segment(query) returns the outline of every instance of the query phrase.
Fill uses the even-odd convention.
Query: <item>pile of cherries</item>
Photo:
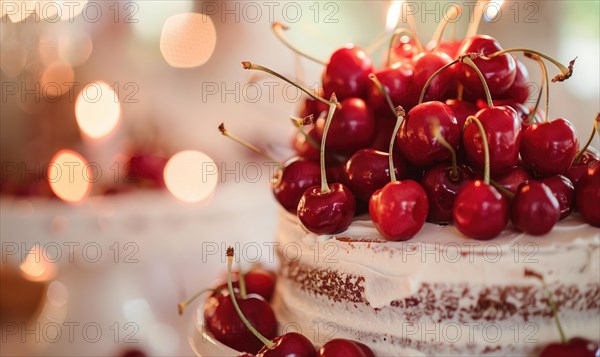
[[[345,339],[332,339],[326,343],[317,351],[310,340],[299,332],[289,332],[278,336],[278,323],[270,304],[275,287],[276,277],[274,273],[259,266],[253,268],[245,274],[232,272],[232,266],[234,251],[230,246],[227,250],[228,271],[227,281],[220,284],[215,288],[201,291],[185,302],[178,304],[178,310],[181,315],[187,306],[199,296],[207,292],[211,292],[204,304],[204,325],[213,336],[220,342],[238,351],[244,351],[240,356],[250,356],[273,357],[277,356],[312,357],[327,357],[344,356],[371,357],[375,356],[369,347],[361,343]]]
[[[505,49],[491,36],[477,35],[460,41],[440,41],[424,50],[416,37],[391,41],[387,66],[376,70],[367,53],[355,45],[348,45],[335,51],[325,66],[322,77],[322,91],[317,95],[270,69],[250,62],[242,62],[244,68],[266,72],[295,85],[309,95],[295,120],[298,128],[292,144],[297,156],[280,165],[280,171],[272,186],[275,197],[282,207],[295,214],[306,229],[316,234],[337,234],[344,231],[356,216],[367,212],[383,237],[394,241],[411,239],[420,231],[426,221],[441,224],[453,223],[458,230],[468,237],[485,240],[498,236],[511,220],[516,229],[534,235],[544,235],[577,208],[585,221],[600,227],[600,162],[597,154],[588,146],[597,127],[598,117],[588,144],[579,149],[579,138],[573,125],[563,117],[550,121],[547,116],[549,81],[545,61],[550,62],[561,71],[551,82],[564,81],[572,75],[574,60],[566,66],[534,49]],[[529,80],[527,68],[513,56],[512,52],[519,52],[541,65],[546,96],[546,110],[539,109],[543,87],[534,108],[524,105],[529,96]],[[276,34],[285,41],[281,34],[282,25],[275,23]],[[405,35],[408,30],[396,31]]]

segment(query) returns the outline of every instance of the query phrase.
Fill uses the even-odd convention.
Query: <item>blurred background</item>
[[[335,49],[351,42],[369,50],[376,67],[381,67],[389,37],[395,26],[406,27],[412,15],[422,42],[428,42],[451,2],[419,2],[385,1],[290,1],[260,2],[208,1],[1,1],[0,66],[1,95],[0,126],[2,269],[0,298],[2,355],[85,356],[118,356],[133,348],[150,355],[194,355],[188,344],[193,311],[177,317],[176,303],[213,282],[225,268],[223,256],[225,244],[240,244],[248,250],[243,263],[275,263],[265,253],[274,237],[278,209],[268,188],[273,166],[219,134],[216,127],[224,121],[230,131],[265,149],[281,161],[291,157],[290,142],[295,130],[288,118],[297,113],[303,98],[298,91],[271,77],[243,70],[241,60],[263,64],[317,89],[323,67],[293,54],[272,33],[270,24],[276,20],[288,25],[287,38],[302,50],[326,61]],[[600,4],[596,1],[496,1],[497,8],[478,29],[496,38],[504,48],[525,47],[546,53],[564,63],[578,56],[573,77],[564,83],[551,83],[550,118],[564,117],[572,121],[584,142],[600,107]],[[472,21],[472,2],[457,2],[464,10],[451,32],[461,39]],[[538,65],[524,58],[533,88],[539,88],[540,76]],[[551,76],[557,70],[549,65]]]

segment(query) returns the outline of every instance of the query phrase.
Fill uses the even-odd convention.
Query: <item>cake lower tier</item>
[[[306,232],[293,215],[283,212],[280,218],[277,249],[280,261],[280,271],[274,306],[283,331],[299,330],[320,345],[333,338],[349,338],[368,344],[378,356],[453,355],[533,355],[546,344],[561,340],[553,317],[549,296],[556,305],[562,325],[568,337],[580,336],[595,340],[600,339],[600,231],[575,217],[560,222],[550,234],[542,237],[533,237],[508,229],[497,239],[485,242],[475,241],[465,238],[452,227],[427,224],[419,234],[409,242],[388,242],[383,240],[368,220],[356,220],[347,231],[335,237],[318,236]]]

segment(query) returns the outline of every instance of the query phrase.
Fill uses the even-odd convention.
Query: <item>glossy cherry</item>
[[[369,203],[369,213],[374,225],[385,239],[395,241],[404,241],[412,238],[421,230],[427,217],[429,208],[429,204],[425,190],[415,181],[411,180],[405,180],[391,182],[373,194]]]
[[[498,99],[503,99],[522,104],[526,102],[529,97],[531,88],[531,84],[527,68],[524,63],[520,61],[515,59],[516,67],[516,74],[513,83]]]
[[[526,169],[520,166],[515,166],[505,173],[498,175],[494,177],[494,181],[515,195],[519,186],[524,182],[531,179],[531,177]]]
[[[560,215],[559,220],[562,220],[571,214],[575,207],[575,189],[573,184],[567,177],[560,175],[555,175],[543,179],[540,181],[550,189],[558,201],[559,205]]]
[[[544,347],[539,356],[540,357],[563,357],[567,356],[572,357],[598,357],[600,354],[600,344],[596,342],[580,337],[575,337],[564,343],[551,343]]]
[[[434,166],[426,172],[421,182],[422,187],[426,191],[429,202],[429,212],[427,221],[435,223],[447,223],[452,221],[452,211],[455,199],[458,193],[465,185],[473,179],[473,174],[470,168],[465,165],[458,165],[456,174],[453,178],[452,171],[452,166],[448,164],[443,163]]]
[[[597,227],[600,227],[600,211],[599,207],[600,197],[600,162],[596,161],[589,164],[588,169],[585,174],[581,178],[576,189],[576,204],[579,211],[585,220],[590,224]]]
[[[382,188],[390,181],[389,160],[389,153],[371,149],[361,149],[354,154],[347,162],[345,166],[346,182],[359,201],[368,202],[372,194],[377,190]],[[393,157],[396,176],[400,178],[404,178],[406,174],[405,165],[400,157],[396,155]]]
[[[349,98],[341,102],[341,109],[335,113],[331,123],[330,132],[331,134],[326,143],[326,148],[329,152],[333,152],[346,155],[350,155],[357,150],[369,146],[372,142],[376,134],[375,119],[370,109],[367,105],[365,101],[359,98]],[[326,119],[321,117],[316,123],[317,133],[322,137]]]
[[[444,161],[449,159],[450,155],[447,149],[440,144],[432,135],[432,128],[438,124],[440,128],[441,134],[452,147],[456,148],[460,140],[460,130],[455,116],[451,109],[443,103],[439,102],[427,102],[418,105],[409,111],[397,136],[396,142],[403,157],[410,163],[416,166],[423,167],[427,167],[439,162]]]
[[[314,162],[302,159],[297,159],[291,161],[285,165],[278,178],[272,186],[273,193],[278,202],[288,211],[292,213],[296,212],[301,197],[307,188],[320,184],[320,168],[318,164]]]
[[[448,55],[442,52],[423,52],[413,58],[414,68],[414,81],[421,90],[424,87],[429,78],[439,69],[453,61]],[[452,67],[447,70],[443,71],[430,82],[429,87],[426,94],[423,101],[441,100],[445,95],[450,85],[454,78],[453,70]]]
[[[244,351],[255,353],[259,351],[263,345],[252,333],[245,325],[238,315],[231,300],[229,293],[224,293],[211,296],[207,299],[204,305],[204,317],[205,325],[218,341],[230,347],[239,351]],[[257,330],[266,337],[270,339],[274,338],[277,333],[277,322],[270,306],[266,301],[256,295],[249,295],[244,299],[236,293],[236,298],[241,309],[246,317]]]
[[[505,227],[509,219],[509,205],[507,199],[502,195],[492,186],[480,180],[476,180],[468,183],[457,195],[453,209],[453,219],[455,227],[466,236],[480,240],[488,240],[493,238],[500,234]]]
[[[372,72],[373,68],[372,62],[365,51],[358,47],[350,44],[334,52],[322,75],[322,83],[324,91],[324,97],[329,98],[334,92],[340,101],[351,97],[366,98],[366,87],[368,74]]]
[[[411,62],[398,62],[389,67],[379,70],[375,74],[386,90],[395,106],[402,106],[406,110],[410,110],[418,103],[420,92],[419,86],[415,83],[414,76],[414,67]],[[367,87],[368,89],[368,100],[369,105],[374,111],[377,117],[387,118],[390,122],[395,123],[395,116],[391,113],[382,93],[373,82],[368,81]]]
[[[499,97],[504,94],[510,88],[514,81],[517,73],[515,59],[509,54],[506,53],[492,58],[484,58],[480,57],[473,60],[484,76],[492,97]],[[459,51],[459,54],[475,53],[485,55],[490,55],[503,49],[493,37],[482,35],[478,35],[473,37],[465,39]],[[465,93],[470,95],[474,99],[481,98],[485,98],[485,94],[484,89],[475,71],[467,65],[459,63],[456,68],[456,79],[463,84]]]
[[[464,126],[466,120],[468,116],[474,115],[481,109],[471,102],[464,100],[453,99],[449,99],[444,102],[453,112],[457,120],[458,126],[462,134]]]
[[[257,355],[257,357],[313,357],[317,355],[314,347],[309,339],[303,335],[295,332],[289,332],[284,335],[276,337],[271,341],[274,345],[270,347],[264,346]]]
[[[342,356],[365,357],[375,357],[375,355],[369,347],[364,344],[359,342],[341,338],[331,340],[326,343],[320,348],[318,356],[321,357],[338,357]]]
[[[506,172],[517,165],[521,140],[521,128],[520,121],[515,110],[513,108],[505,106],[482,108],[476,115],[484,127],[489,145],[490,155],[490,165],[493,174],[500,174]],[[484,164],[483,146],[481,139],[481,135],[476,126],[470,125],[465,128],[463,132],[463,144],[467,157],[472,164],[478,168],[482,168]]]
[[[562,173],[569,168],[576,154],[579,143],[578,136],[574,127],[567,119],[559,118],[551,122],[546,122],[530,125],[523,133],[520,149],[520,152],[524,165],[533,172],[542,175],[553,175]]]
[[[540,182],[534,181],[528,181],[519,186],[517,192],[512,200],[511,213],[511,220],[516,228],[528,234],[537,236],[546,234],[550,231],[558,221],[560,216],[560,209],[558,201],[552,192],[547,186]]]
[[[569,168],[562,173],[565,176],[572,182],[575,187],[577,187],[580,180],[583,175],[587,172],[589,165],[600,160],[600,158],[594,153],[588,150],[586,150],[581,156],[579,160],[575,160]]]

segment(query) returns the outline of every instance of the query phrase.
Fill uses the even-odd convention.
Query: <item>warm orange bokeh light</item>
[[[390,32],[394,31],[397,25],[401,12],[401,7],[402,1],[393,1],[388,10],[386,18],[386,32]]]
[[[43,95],[50,98],[59,97],[67,93],[73,84],[74,78],[74,72],[72,67],[67,63],[58,61],[51,64],[45,68],[40,79],[40,87]]]
[[[39,282],[48,281],[52,280],[56,276],[57,270],[54,264],[51,260],[55,257],[48,257],[37,243],[27,254],[25,260],[21,263],[20,268],[23,275],[27,280]]]
[[[75,109],[76,119],[80,129],[84,133],[88,136],[94,138],[99,138],[107,135],[114,130],[118,123],[121,115],[121,108],[118,97],[114,91],[107,83],[100,81],[90,83],[84,87],[78,96],[75,105]]]
[[[188,68],[200,66],[207,62],[213,54],[216,44],[216,30],[213,22],[211,18],[205,14],[193,13],[183,13],[169,17],[163,27],[160,42],[160,49],[163,56],[169,65],[178,68]]]
[[[210,157],[203,153],[191,150],[186,150],[178,153],[171,157],[164,169],[164,177],[166,186],[170,193],[177,198],[183,201],[192,203],[201,201],[211,196],[215,189],[218,181],[218,172],[216,163]]]
[[[95,178],[91,168],[83,157],[76,152],[64,149],[58,152],[51,160],[48,166],[47,176],[50,186],[55,195],[65,202],[73,204],[78,204],[84,201],[90,193],[92,182]]]

